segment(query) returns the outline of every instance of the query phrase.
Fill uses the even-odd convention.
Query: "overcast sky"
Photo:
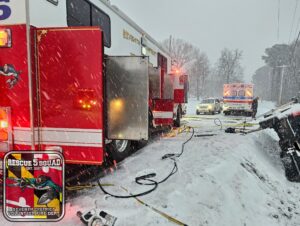
[[[291,37],[290,34],[296,2],[300,0],[280,0],[280,14],[279,41],[277,37],[278,21],[278,0],[111,0],[111,3],[115,5],[123,11],[130,17],[148,33],[158,41],[162,41],[171,35],[176,38],[181,38],[186,40],[199,47],[202,51],[206,52],[212,64],[214,64],[218,58],[221,50],[225,47],[232,49],[238,48],[243,51],[243,59],[242,63],[245,70],[245,77],[249,81],[256,69],[263,65],[261,57],[264,53],[265,48],[277,43],[288,43],[290,39],[296,39],[296,30],[297,24],[300,19],[300,1],[298,4],[294,26]]]

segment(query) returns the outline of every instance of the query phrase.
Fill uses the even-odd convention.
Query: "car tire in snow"
[[[128,156],[130,155],[131,149],[131,141],[127,140],[113,140],[110,145],[109,148],[109,152],[113,160],[115,160],[118,162],[122,161],[124,159]]]

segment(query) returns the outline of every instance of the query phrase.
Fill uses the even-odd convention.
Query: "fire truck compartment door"
[[[173,99],[174,97],[174,91],[173,86],[174,80],[173,76],[169,74],[165,74],[164,79],[164,88],[163,99]]]
[[[155,68],[151,66],[149,68],[149,94],[151,99],[157,99],[161,97],[161,92],[160,94],[161,88],[160,90],[161,84],[161,68]]]
[[[111,56],[106,59],[106,82],[107,126],[107,135],[108,139],[147,140],[148,138],[148,108],[149,86],[148,59],[147,57],[132,56]]]
[[[175,73],[174,78],[174,102],[177,103],[187,103],[188,99],[188,76],[186,75],[176,75]]]
[[[188,103],[188,99],[189,87],[189,76],[188,75],[184,75],[184,89],[185,95],[184,93],[185,99],[184,103]]]
[[[94,164],[101,164],[103,161],[104,136],[103,115],[103,57],[102,34],[100,29],[95,27],[80,27],[74,28],[70,27],[68,28],[40,28],[36,30],[37,66],[38,93],[37,97],[39,129],[38,130],[38,142],[42,149],[47,149],[57,146],[61,147],[67,163]]]

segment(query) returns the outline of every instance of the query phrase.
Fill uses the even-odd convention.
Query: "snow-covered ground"
[[[184,154],[177,160],[179,171],[166,182],[162,184],[153,192],[139,199],[190,226],[208,225],[213,226],[273,226],[277,225],[288,226],[300,226],[300,184],[291,183],[286,180],[281,162],[278,155],[279,151],[276,134],[271,131],[263,131],[246,135],[224,133],[224,127],[240,123],[245,118],[232,116],[226,117],[221,114],[212,116],[195,116],[195,109],[197,101],[192,99],[188,106],[187,115],[183,122],[189,126],[194,127],[195,135],[214,134],[214,136],[198,137],[193,137],[191,141],[186,144]],[[148,186],[138,186],[134,181],[135,177],[143,171],[151,169],[157,173],[157,181],[163,178],[171,171],[173,165],[171,160],[161,160],[161,156],[167,153],[175,153],[180,152],[182,143],[190,137],[192,133],[184,132],[176,135],[177,131],[169,136],[155,140],[118,165],[117,169],[103,178],[101,183],[112,183],[117,186],[104,188],[115,194],[128,195],[119,186],[126,187],[132,194],[148,189]],[[99,208],[117,217],[116,226],[128,226],[177,225],[152,210],[140,204],[134,199],[116,199],[104,195],[98,187],[93,189],[80,192],[77,197],[69,201],[66,205],[66,214],[63,220],[55,224],[49,222],[48,225],[82,225],[76,215],[77,210],[84,211],[95,207],[95,199]],[[265,102],[259,102],[258,115],[274,107],[273,103]],[[1,217],[0,225],[43,225],[47,223],[10,223]],[[219,118],[224,126],[222,131],[214,122],[214,118]]]

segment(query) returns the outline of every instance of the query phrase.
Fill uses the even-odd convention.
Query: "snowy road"
[[[220,114],[212,116],[195,116],[195,101],[191,100],[188,109],[188,114],[184,120],[186,125],[194,127],[195,135],[204,134],[215,134],[214,136],[194,137],[186,144],[184,153],[178,160],[178,172],[161,185],[153,192],[140,198],[146,203],[181,221],[190,226],[208,225],[213,226],[250,226],[259,225],[268,226],[281,225],[296,226],[300,225],[300,184],[290,183],[284,178],[284,171],[278,155],[279,151],[275,133],[271,131],[263,131],[244,136],[239,134],[227,134],[213,123],[215,118],[219,118],[222,122],[224,127],[242,122],[243,117],[226,117]],[[116,170],[102,179],[102,183],[114,183],[115,187],[106,187],[110,192],[120,195],[128,195],[119,186],[125,187],[132,193],[140,192],[148,188],[144,186],[138,186],[134,181],[135,177],[143,171],[151,169],[156,172],[158,181],[169,173],[173,166],[172,160],[161,160],[161,156],[167,153],[180,153],[182,143],[190,137],[191,133],[186,132],[172,136],[162,138],[154,141],[121,163]],[[134,199],[117,199],[105,196],[98,187],[91,190],[83,191],[66,205],[66,214],[64,219],[58,223],[48,225],[82,225],[76,215],[77,210],[85,211],[95,206],[96,199],[100,208],[117,217],[116,226],[130,226],[177,225],[139,203]],[[259,114],[273,107],[271,103],[262,102],[259,107]],[[1,215],[0,225],[20,225],[20,223],[10,223],[4,220]],[[44,225],[41,223],[29,224],[24,225]]]

